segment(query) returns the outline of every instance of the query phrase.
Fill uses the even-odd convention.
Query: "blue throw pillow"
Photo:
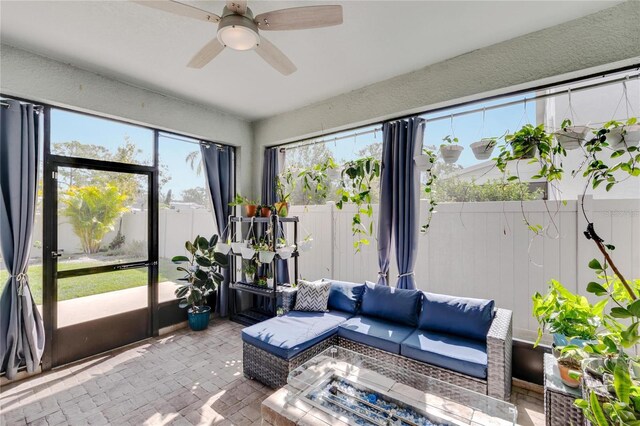
[[[381,285],[377,285],[367,282],[365,288],[360,311],[361,314],[375,317],[401,324],[412,326],[416,326],[422,297],[422,293],[417,290],[410,290],[402,289]]]
[[[349,313],[356,314],[361,301],[365,286],[362,284],[326,279],[322,279],[325,281],[331,282],[331,287],[328,302],[328,308],[334,310],[338,310]]]
[[[424,292],[423,302],[418,324],[418,328],[425,330],[447,333],[474,339],[485,340],[493,319],[494,301],[490,300],[458,297]]]

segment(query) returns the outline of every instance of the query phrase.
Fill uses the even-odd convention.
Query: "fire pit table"
[[[387,365],[382,361],[339,347],[333,346],[291,371],[286,385],[264,401],[262,405],[263,425],[294,424],[379,425],[425,426],[439,425],[512,425],[516,423],[517,409],[512,404],[453,385],[400,367]]]

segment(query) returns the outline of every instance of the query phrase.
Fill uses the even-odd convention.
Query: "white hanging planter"
[[[569,126],[558,131],[554,133],[555,136],[559,144],[566,150],[572,150],[580,148],[585,141],[591,129],[586,126]]]
[[[635,125],[614,127],[610,129],[610,131],[607,135],[607,141],[612,149],[624,148],[625,143],[627,147],[639,145],[640,139],[640,125],[636,124]]]
[[[245,242],[232,242],[231,245],[231,247],[234,253],[237,254],[242,254],[242,248],[247,247],[247,243]]]
[[[278,255],[281,259],[289,259],[292,255],[293,251],[294,253],[295,247],[293,246],[285,246],[287,247],[282,247],[277,249],[276,251]]]
[[[272,251],[259,251],[258,253],[259,261],[262,263],[270,263],[272,262],[274,258],[276,253]]]
[[[418,170],[422,171],[426,171],[431,170],[433,164],[429,155],[417,155],[415,157],[414,155],[414,160],[415,168]]]
[[[470,146],[476,159],[480,160],[484,160],[489,159],[496,145],[496,139],[492,138],[484,138],[479,141],[470,144]]]
[[[256,252],[253,248],[245,246],[241,250],[242,258],[246,260],[250,260],[254,257]]]
[[[230,252],[231,248],[231,245],[229,244],[218,242],[215,249],[216,252],[226,255]]]
[[[456,162],[459,158],[464,148],[462,146],[455,144],[441,144],[440,147],[440,152],[443,159],[447,164],[451,164]]]
[[[306,252],[312,249],[313,245],[313,240],[312,238],[308,238],[298,244],[298,249],[303,252]]]

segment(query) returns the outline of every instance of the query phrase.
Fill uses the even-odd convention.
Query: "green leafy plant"
[[[254,201],[240,194],[236,194],[234,198],[229,204],[229,206],[234,207],[238,206],[251,205],[257,205],[257,202]]]
[[[429,148],[423,148],[423,155],[428,157],[428,160],[431,165],[426,171],[426,175],[423,190],[426,195],[429,202],[429,206],[427,214],[427,218],[425,224],[421,226],[421,232],[425,234],[428,230],[437,204],[436,198],[432,191],[434,184],[436,183],[437,177],[434,166],[437,159],[437,155],[435,151]]]
[[[325,161],[315,164],[309,168],[302,169],[298,174],[298,178],[301,182],[303,195],[307,202],[314,200],[322,202],[327,199],[329,188],[330,188],[328,171],[336,169],[338,166],[332,157],[328,157]]]
[[[283,172],[276,176],[276,195],[279,202],[289,202],[291,195],[296,187],[296,182],[294,173],[291,169],[287,169],[283,171]]]
[[[562,284],[555,280],[550,280],[548,293],[544,296],[537,292],[533,295],[533,314],[539,325],[537,338],[534,346],[538,345],[545,331],[562,334],[568,338],[577,338],[585,340],[596,339],[598,327],[601,325],[604,309],[608,301],[605,299],[593,305],[583,296],[576,295],[567,290]]]
[[[356,205],[357,209],[352,219],[352,231],[353,235],[359,238],[353,243],[357,253],[360,252],[363,245],[369,245],[369,236],[373,235],[373,220],[370,220],[368,224],[363,223],[363,215],[369,219],[373,216],[372,197],[372,183],[375,179],[380,177],[381,167],[381,163],[379,159],[372,157],[366,157],[346,163],[341,174],[341,178],[340,187],[337,192],[339,199],[336,204],[337,209],[342,209],[345,203],[352,203]]]
[[[73,186],[68,189],[60,199],[63,206],[62,213],[68,217],[74,232],[79,238],[84,253],[91,254],[99,252],[103,238],[112,229],[116,219],[129,209],[125,206],[128,196],[124,194],[114,185],[107,184],[103,186],[83,186],[79,187]]]
[[[198,235],[193,241],[185,241],[185,248],[189,256],[180,255],[172,257],[172,262],[181,265],[186,264],[186,266],[178,266],[177,270],[183,272],[187,275],[179,280],[185,283],[176,288],[175,294],[180,300],[179,306],[183,308],[190,306],[193,312],[199,312],[206,301],[206,297],[217,289],[224,279],[221,270],[227,267],[228,263],[227,256],[215,251],[215,247],[218,241],[218,235],[213,235],[209,240]]]
[[[457,137],[453,137],[452,139],[451,135],[447,135],[441,140],[447,144],[450,144],[459,143],[459,139]]]

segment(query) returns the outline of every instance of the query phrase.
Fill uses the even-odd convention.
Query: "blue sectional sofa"
[[[511,311],[495,308],[494,301],[433,294],[415,290],[404,290],[368,283],[360,284],[332,280],[327,312],[305,312],[293,311],[246,328],[242,331],[244,371],[245,376],[256,379],[274,388],[285,385],[288,372],[333,344],[402,366],[423,374],[505,400],[509,400],[511,387],[511,360],[512,330]]]

